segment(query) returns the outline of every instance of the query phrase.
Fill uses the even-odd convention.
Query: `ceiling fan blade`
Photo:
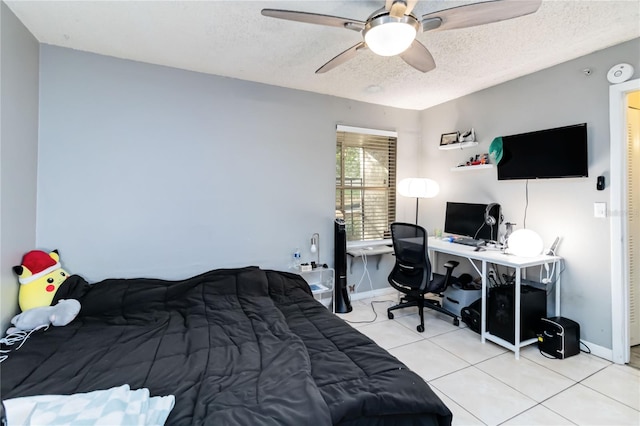
[[[431,29],[438,30],[445,30],[470,27],[480,25],[506,20],[534,13],[538,10],[543,0],[493,0],[461,6],[423,15],[422,20],[426,31],[428,22],[439,19],[441,20],[441,26]]]
[[[416,5],[418,1],[419,0],[408,0],[407,3],[407,7],[405,11],[406,16],[407,15],[411,13]]]
[[[424,73],[435,69],[436,65],[434,60],[431,54],[425,46],[417,40],[414,40],[408,49],[401,53],[400,56],[407,64]]]
[[[392,16],[395,17],[400,18],[404,15],[408,15],[412,12],[418,1],[419,0],[386,0],[384,9]]]
[[[359,50],[367,49],[364,42],[360,42],[339,54],[319,68],[315,73],[319,74],[327,72],[355,57]]]
[[[344,28],[356,31],[362,31],[365,26],[365,22],[351,19],[327,15],[313,13],[275,9],[262,9],[262,15],[275,18],[307,23]]]
[[[405,15],[407,8],[407,2],[403,0],[395,0],[397,1],[393,1],[391,6],[389,10],[389,15],[396,18],[401,18]]]

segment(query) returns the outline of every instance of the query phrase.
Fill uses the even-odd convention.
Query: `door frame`
[[[627,173],[626,151],[627,137],[626,121],[627,94],[634,91],[640,90],[640,79],[634,79],[626,82],[610,86],[609,91],[610,119],[610,219],[611,292],[612,300],[611,306],[612,316],[612,361],[621,364],[628,363],[630,358],[629,315],[629,299],[628,252],[625,242],[626,222],[628,214],[627,209],[627,185],[625,177]]]

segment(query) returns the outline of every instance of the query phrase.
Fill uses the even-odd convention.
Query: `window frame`
[[[347,227],[347,243],[372,242],[390,239],[389,225],[395,220],[396,214],[397,145],[398,135],[395,131],[382,130],[341,125],[336,125],[336,215],[343,218]],[[384,184],[368,185],[365,179],[361,185],[346,185],[345,166],[345,149],[354,147],[381,153],[386,156],[386,163],[381,166],[387,171],[383,178],[387,180]],[[356,192],[361,190],[360,220],[357,226],[354,210],[348,213],[346,198],[348,192]],[[377,202],[371,200],[365,204],[365,199],[382,191],[384,200],[377,207],[377,211],[383,213],[372,219],[366,220],[367,212],[373,204],[375,212]],[[363,159],[359,164],[361,168],[360,175],[362,180],[366,175],[366,168],[367,160]],[[381,137],[389,139],[385,142],[380,140]],[[381,209],[386,203],[386,209]]]

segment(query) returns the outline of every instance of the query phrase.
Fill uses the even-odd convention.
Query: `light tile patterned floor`
[[[534,344],[523,349],[519,360],[515,359],[512,352],[490,342],[481,343],[479,335],[462,325],[454,327],[450,318],[432,311],[425,311],[425,333],[417,333],[418,320],[417,309],[396,310],[394,320],[387,320],[386,308],[396,303],[395,295],[352,301],[353,311],[347,314],[337,314],[388,351],[425,379],[453,413],[453,425],[640,425],[640,370],[627,366],[617,365],[597,357],[583,353],[563,360],[545,358]]]

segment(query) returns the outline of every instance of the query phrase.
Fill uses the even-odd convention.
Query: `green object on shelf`
[[[489,155],[496,164],[500,162],[503,156],[503,144],[502,137],[496,137],[490,145],[489,150]]]

